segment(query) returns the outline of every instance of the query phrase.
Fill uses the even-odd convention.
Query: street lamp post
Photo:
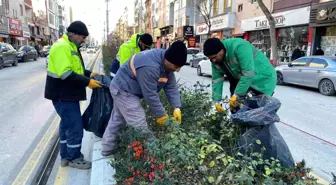
[[[106,0],[106,39],[108,37],[109,31],[109,9],[108,8],[109,0]]]

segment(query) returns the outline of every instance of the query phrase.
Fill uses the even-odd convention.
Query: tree
[[[260,8],[266,17],[269,23],[270,28],[269,29],[270,33],[271,45],[272,56],[274,63],[275,66],[278,66],[279,64],[279,58],[277,44],[275,29],[275,20],[270,11],[265,5],[262,0],[255,0],[257,1]]]
[[[211,25],[212,27],[211,20],[211,16],[213,5],[213,0],[189,0],[191,7],[194,7],[194,12],[196,15],[197,17],[197,12],[200,13],[200,14],[204,20],[206,25],[207,25],[208,29],[208,36],[212,35],[211,34]]]

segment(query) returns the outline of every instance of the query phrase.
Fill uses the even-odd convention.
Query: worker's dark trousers
[[[53,104],[57,112],[61,119],[59,130],[60,140],[60,151],[61,159],[65,159],[71,161],[80,157],[81,153],[81,146],[83,135],[83,126],[81,114],[80,109],[80,105],[78,101],[53,101]]]

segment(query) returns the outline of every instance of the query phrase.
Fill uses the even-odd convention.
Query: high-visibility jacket
[[[142,34],[143,33],[138,33],[131,36],[130,40],[129,40],[121,45],[117,54],[117,58],[120,63],[120,67],[122,65],[134,55],[141,52],[140,48],[138,44],[140,37]]]
[[[59,40],[53,44],[50,50],[49,57],[47,75],[46,85],[45,90],[45,98],[52,100],[77,101],[86,100],[86,86],[88,86],[90,80],[90,76],[91,72],[85,69],[82,57],[76,45],[72,42],[71,42],[65,33]]]
[[[276,82],[277,78],[276,72],[274,68],[267,57],[263,53],[257,49],[250,43],[243,39],[235,38],[223,40],[222,42],[226,50],[226,54],[222,63],[218,64],[212,63],[212,96],[213,100],[220,101],[222,98],[223,87],[224,77],[225,72],[224,67],[226,67],[232,76],[238,83],[233,93],[241,96],[245,96],[249,89],[252,88],[264,94],[268,95],[272,95],[276,86]]]

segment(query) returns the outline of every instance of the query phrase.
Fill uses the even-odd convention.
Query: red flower
[[[151,168],[154,169],[155,169],[155,165],[153,164],[151,164]]]
[[[162,170],[164,169],[164,164],[159,164],[159,169]]]
[[[150,172],[149,176],[149,180],[152,181],[154,180],[155,174],[154,172]]]

